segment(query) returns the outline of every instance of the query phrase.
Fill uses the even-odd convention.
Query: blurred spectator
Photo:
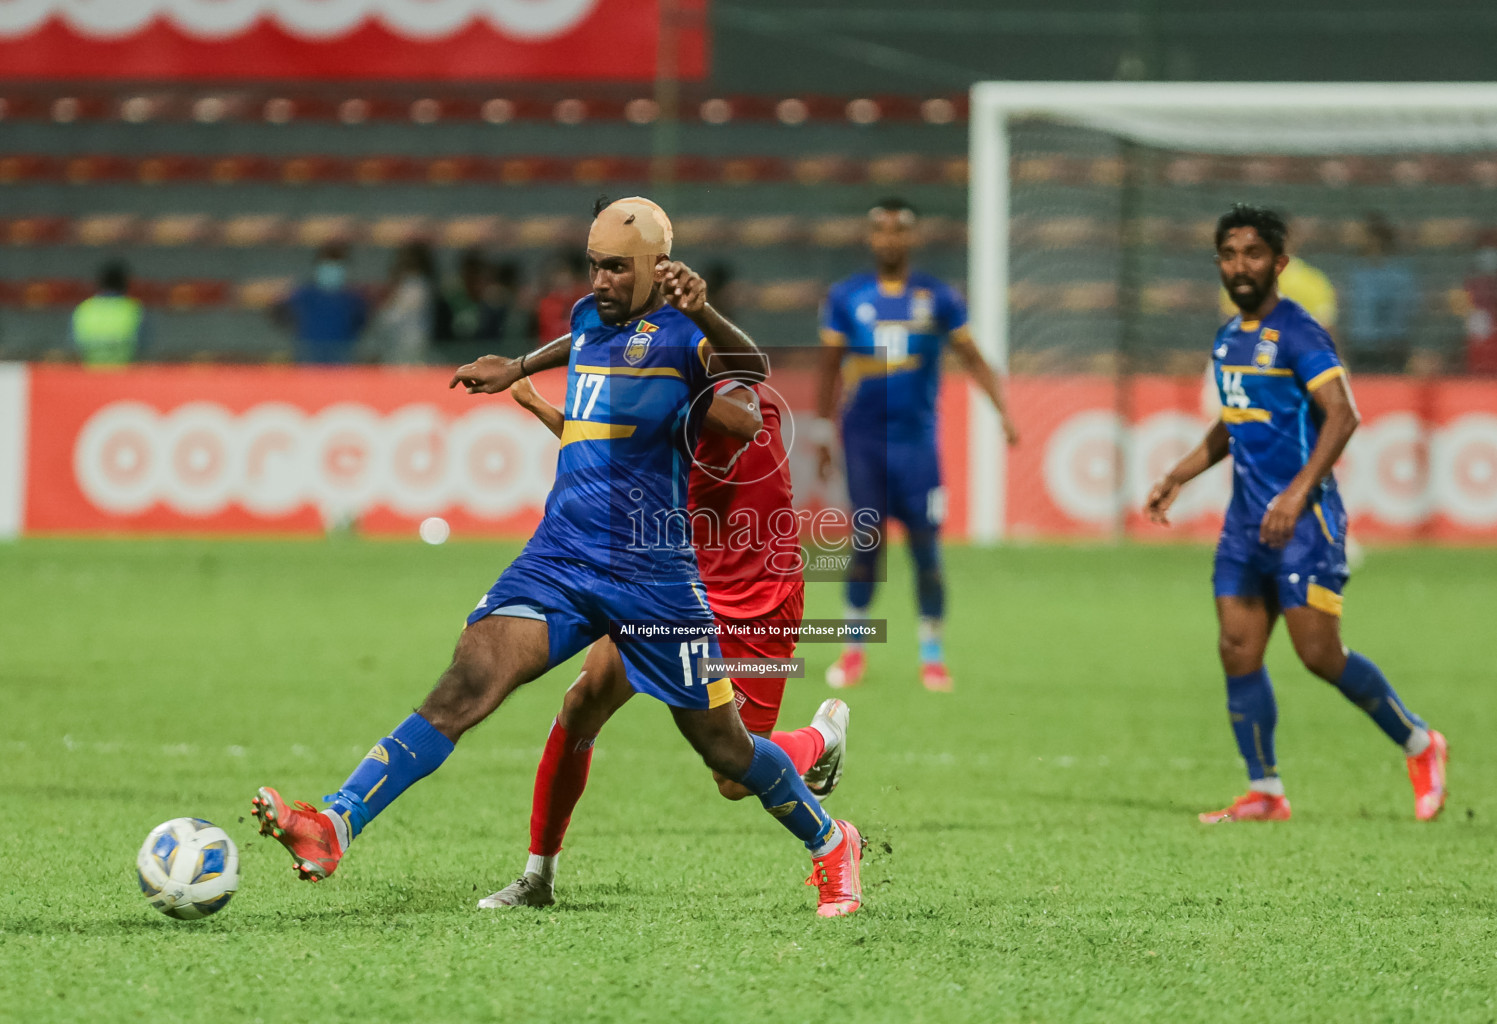
[[[392,264],[389,291],[375,318],[381,341],[380,361],[391,364],[420,365],[428,361],[435,322],[437,287],[435,264],[431,248],[425,242],[410,242],[399,249]]]
[[[1466,335],[1465,371],[1475,375],[1497,375],[1497,232],[1490,231],[1482,234],[1476,254],[1474,272],[1464,283]]]
[[[535,311],[538,340],[546,342],[569,332],[572,307],[581,298],[590,293],[591,286],[586,273],[586,264],[581,254],[571,251],[557,253],[546,276],[545,291],[537,301]]]
[[[470,248],[463,251],[459,258],[457,279],[445,290],[445,308],[442,312],[438,335],[444,341],[495,342],[503,335],[508,311],[503,290],[498,281],[495,268],[482,250]]]
[[[1293,256],[1278,280],[1280,294],[1300,304],[1326,329],[1334,333],[1338,317],[1337,293],[1329,278],[1321,271],[1298,256]]]
[[[1346,294],[1347,317],[1342,340],[1345,357],[1351,369],[1368,372],[1401,373],[1407,369],[1410,361],[1413,322],[1418,310],[1418,286],[1413,272],[1407,261],[1396,257],[1396,236],[1392,225],[1380,214],[1375,213],[1365,217],[1361,257],[1352,265],[1348,275]]]
[[[504,310],[502,337],[507,348],[518,348],[521,353],[532,348],[536,334],[532,304],[525,285],[523,269],[518,261],[508,260],[497,264],[493,268],[495,281]]]
[[[273,310],[276,320],[293,332],[294,355],[297,363],[319,365],[337,365],[351,362],[358,339],[368,320],[367,303],[363,296],[347,283],[347,248],[340,243],[331,243],[322,247],[316,255],[311,279],[298,287]]]
[[[71,340],[84,364],[92,366],[124,365],[134,361],[142,356],[145,323],[144,310],[140,301],[128,295],[129,279],[127,266],[117,259],[102,266],[99,273],[97,293],[76,306],[71,319]]]

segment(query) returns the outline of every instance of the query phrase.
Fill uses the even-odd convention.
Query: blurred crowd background
[[[566,312],[587,287],[580,249],[594,198],[646,193],[666,204],[676,222],[678,254],[707,275],[716,300],[767,346],[814,345],[816,308],[827,284],[866,265],[863,216],[874,201],[897,194],[922,212],[923,267],[967,287],[967,86],[978,80],[1478,80],[1491,75],[1497,13],[1490,4],[1309,1],[1227,9],[1167,0],[1016,2],[949,0],[916,8],[886,0],[809,7],[780,0],[638,5],[642,16],[662,19],[655,82],[615,84],[584,68],[575,81],[500,85],[378,83],[213,85],[140,82],[0,81],[0,359],[45,360],[454,364],[484,352],[513,354],[566,330]],[[1278,205],[1292,216],[1298,280],[1285,288],[1333,326],[1352,366],[1384,372],[1497,374],[1497,154],[1226,160],[1132,147],[1094,133],[1042,124],[1015,133],[1011,361],[1015,371],[1198,369],[1205,337],[1222,315],[1210,259],[1210,223],[1235,199]],[[705,77],[680,76],[667,41],[704,27],[712,43]]]

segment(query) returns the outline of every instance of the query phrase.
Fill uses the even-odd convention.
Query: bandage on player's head
[[[636,273],[629,313],[640,311],[653,290],[656,264],[661,256],[670,256],[673,237],[671,222],[661,207],[644,197],[629,197],[609,204],[596,215],[587,242],[589,251],[596,254],[631,259]]]

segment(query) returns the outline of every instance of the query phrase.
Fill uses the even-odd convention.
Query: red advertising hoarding
[[[312,533],[355,522],[365,532],[409,534],[429,515],[447,519],[456,535],[526,535],[536,523],[554,474],[556,439],[506,396],[471,396],[447,389],[443,370],[161,367],[102,372],[62,366],[0,367],[0,397],[9,395],[0,423],[0,507],[0,522],[26,533]],[[1217,528],[1231,488],[1228,464],[1188,487],[1174,511],[1172,532],[1146,524],[1138,512],[1152,482],[1202,435],[1216,413],[1202,377],[1019,376],[1010,381],[1011,401],[1025,437],[1007,454],[997,509],[999,534],[1017,538],[1210,537]],[[1377,541],[1497,543],[1497,382],[1367,377],[1354,383],[1364,421],[1337,470],[1356,538]],[[981,536],[971,468],[1005,453],[982,450],[981,433],[968,428],[978,399],[963,378],[949,374],[943,386],[941,446],[951,538]],[[815,379],[809,372],[779,371],[770,379],[782,407],[798,504],[813,508],[845,501],[841,486],[816,480],[814,452],[795,424],[809,420]],[[565,377],[557,371],[536,378],[542,393],[559,402]]]
[[[676,75],[692,80],[707,72],[706,0],[81,0],[0,0],[0,79],[253,80],[645,81],[656,76],[661,30],[661,4],[669,4],[674,26],[664,37],[674,43]]]

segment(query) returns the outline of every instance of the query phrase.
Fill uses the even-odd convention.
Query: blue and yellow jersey
[[[845,346],[843,365],[844,395],[843,416],[844,435],[877,431],[879,437],[913,439],[928,435],[934,441],[941,351],[948,334],[967,323],[966,304],[950,286],[929,274],[912,272],[902,286],[879,281],[874,273],[858,274],[831,287],[821,313],[823,343]]]
[[[685,513],[692,455],[711,397],[707,368],[708,346],[700,329],[680,311],[667,306],[621,325],[603,324],[590,295],[574,306],[563,429],[555,479],[540,525],[526,549],[531,553],[581,561],[637,582],[696,581],[697,566]]]
[[[1234,465],[1234,488],[1227,522],[1256,528],[1269,504],[1304,467],[1318,439],[1321,416],[1311,397],[1316,390],[1345,372],[1330,335],[1300,304],[1283,298],[1262,321],[1245,321],[1237,315],[1218,331],[1213,350],[1213,371],[1222,405],[1221,418],[1230,435],[1230,449]],[[1328,475],[1311,498],[1306,514],[1316,514],[1319,503],[1337,498],[1334,479]]]

